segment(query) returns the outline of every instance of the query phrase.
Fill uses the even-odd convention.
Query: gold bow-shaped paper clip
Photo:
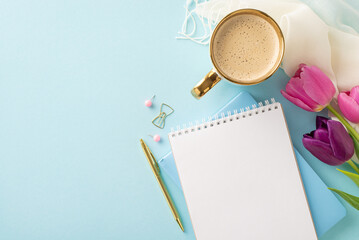
[[[163,129],[165,126],[165,119],[174,112],[174,109],[168,105],[162,102],[160,110],[160,114],[152,120],[153,125],[154,125],[159,128]],[[170,110],[167,114],[164,110],[166,107]]]

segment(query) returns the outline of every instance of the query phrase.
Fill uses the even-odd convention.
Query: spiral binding
[[[249,117],[260,114],[270,111],[278,109],[281,103],[276,102],[274,98],[270,98],[270,102],[267,100],[264,101],[264,105],[262,102],[258,102],[258,104],[253,104],[251,107],[249,106],[239,109],[239,112],[236,108],[233,112],[227,111],[227,117],[223,111],[220,115],[220,117],[217,113],[214,117],[209,116],[207,120],[203,118],[201,123],[197,120],[194,125],[191,121],[188,125],[184,124],[182,127],[178,125],[176,130],[173,128],[171,128],[171,132],[169,133],[169,137],[174,137],[199,131],[219,125]]]

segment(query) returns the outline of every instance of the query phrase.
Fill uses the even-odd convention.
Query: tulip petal
[[[356,86],[352,88],[350,92],[350,97],[352,97],[359,105],[359,86]]]
[[[349,160],[354,154],[354,144],[352,139],[344,127],[340,122],[333,120],[329,120],[327,123],[328,130],[330,143],[334,155],[337,159],[345,161]]]
[[[329,144],[322,142],[319,140],[311,138],[303,138],[302,141],[305,148],[312,154],[317,158],[326,164],[334,166],[343,164],[345,161],[338,160],[334,155],[332,150]]]
[[[313,110],[318,108],[319,104],[311,99],[304,90],[303,88],[304,86],[304,80],[299,78],[293,78],[295,77],[291,78],[286,86],[286,92],[290,95],[301,100],[301,101],[307,105]]]
[[[314,131],[313,136],[313,138],[329,144],[330,144],[329,137],[329,135],[328,130],[321,128]]]
[[[316,127],[317,129],[322,128],[327,129],[327,123],[329,119],[325,117],[319,116],[317,116],[316,119]]]
[[[307,65],[302,63],[302,65],[301,63],[298,67],[298,69],[295,73],[293,77],[298,78],[300,78],[300,74],[301,74],[303,68],[307,66]]]
[[[303,88],[309,97],[319,104],[325,106],[329,104],[334,95],[336,91],[333,83],[318,67],[314,66],[308,66],[303,68],[300,78],[304,80],[304,84]]]
[[[340,109],[345,117],[350,121],[354,123],[359,123],[359,105],[352,97],[347,95],[347,94],[343,92],[338,95],[338,104]]]
[[[313,138],[315,130],[311,132],[303,135],[304,138]]]
[[[281,94],[288,100],[299,107],[307,111],[313,112],[313,110],[307,105],[299,99],[291,96],[285,92],[286,91],[281,90]]]

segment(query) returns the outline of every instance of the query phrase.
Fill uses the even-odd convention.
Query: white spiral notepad
[[[248,109],[239,113],[235,112],[219,119],[210,120],[192,127],[177,130],[170,133],[169,138],[196,237],[199,240],[239,239],[248,240],[315,240],[317,237],[306,198],[281,105],[273,100],[271,104],[267,101],[265,105],[259,104],[258,108]]]

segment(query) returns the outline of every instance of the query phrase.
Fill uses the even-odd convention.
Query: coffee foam
[[[268,74],[274,68],[281,53],[280,48],[279,38],[277,33],[271,24],[259,16],[247,14],[235,16],[227,20],[218,30],[213,40],[213,56],[219,70],[234,80],[242,83],[246,83],[250,84],[255,82],[260,78]]]

